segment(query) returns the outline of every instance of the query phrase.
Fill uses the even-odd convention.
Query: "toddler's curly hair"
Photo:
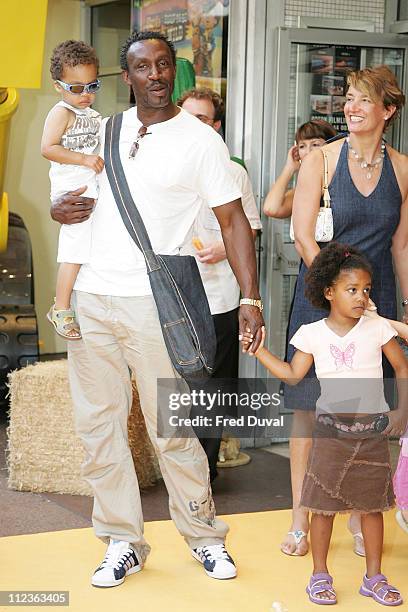
[[[371,265],[368,260],[359,250],[352,246],[335,242],[330,242],[326,247],[322,248],[320,252],[313,261],[305,277],[305,294],[314,307],[326,310],[330,310],[330,305],[324,294],[325,289],[331,286],[342,271],[361,269],[366,271],[372,276],[373,273]]]
[[[99,61],[94,48],[90,46],[82,41],[72,40],[68,40],[59,44],[53,51],[50,64],[50,72],[53,80],[62,80],[64,69],[65,66],[72,67],[79,65],[95,65],[98,73],[99,69]]]

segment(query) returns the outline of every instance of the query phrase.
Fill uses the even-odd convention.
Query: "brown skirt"
[[[394,497],[388,441],[386,437],[373,431],[356,433],[337,429],[332,425],[325,424],[318,419],[314,430],[312,447],[304,480],[300,505],[311,512],[329,515],[354,511],[362,513],[380,512],[391,509],[394,505]],[[352,417],[343,417],[340,421],[337,416],[337,428],[340,422],[347,430],[355,421]],[[357,422],[362,426],[373,421],[374,416],[358,417]]]

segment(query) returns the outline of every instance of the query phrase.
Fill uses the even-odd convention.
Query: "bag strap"
[[[110,117],[107,122],[105,131],[104,159],[106,172],[115,201],[124,224],[131,237],[144,256],[148,272],[160,269],[160,264],[152,248],[151,242],[141,216],[133,200],[120,158],[119,143],[121,129],[123,117],[123,112]]]
[[[323,148],[321,148],[322,156],[323,154],[324,164],[323,187],[322,192],[324,207],[326,208],[330,208],[330,205],[331,199],[328,187],[328,162],[327,155]]]

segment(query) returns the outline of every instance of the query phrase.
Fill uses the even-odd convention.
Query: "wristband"
[[[243,305],[249,305],[258,307],[261,313],[263,310],[263,304],[261,300],[259,299],[243,298],[241,299],[240,300],[240,306]]]

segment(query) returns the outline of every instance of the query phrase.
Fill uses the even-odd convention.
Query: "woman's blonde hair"
[[[348,74],[347,81],[347,85],[353,87],[366,94],[376,103],[381,102],[387,109],[394,105],[396,109],[390,118],[385,121],[384,131],[388,129],[389,125],[398,118],[402,107],[405,103],[405,96],[398,84],[395,74],[386,65],[382,65],[376,67],[353,71]]]

